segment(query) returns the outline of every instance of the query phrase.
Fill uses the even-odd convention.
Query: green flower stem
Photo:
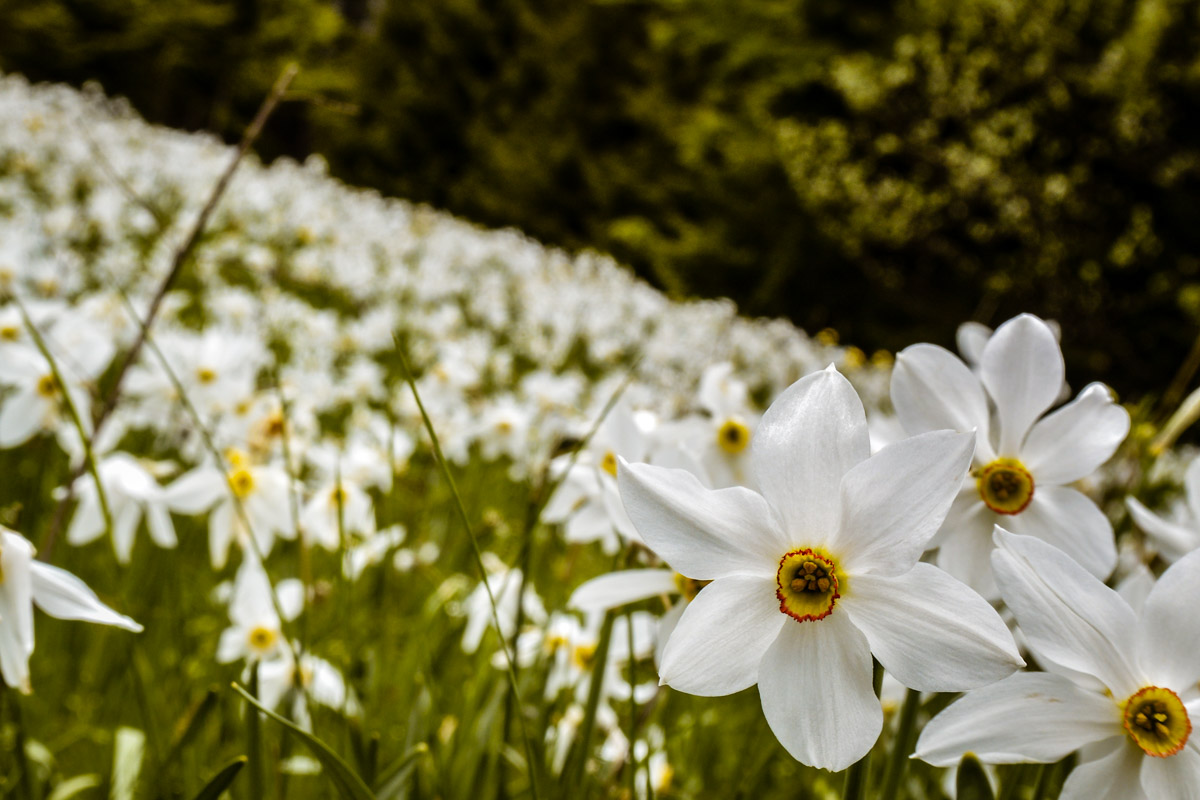
[[[899,791],[912,748],[916,721],[920,706],[920,692],[909,688],[903,704],[891,756],[887,764],[880,796],[881,800],[896,800],[899,796]]]
[[[866,796],[865,792],[869,770],[870,752],[847,770],[843,789],[842,800],[861,800]],[[883,668],[876,660],[874,663],[873,686],[876,696],[880,694],[883,676]]]

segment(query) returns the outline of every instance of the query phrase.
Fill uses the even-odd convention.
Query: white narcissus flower
[[[729,694],[757,684],[767,722],[784,747],[802,763],[832,770],[844,769],[864,756],[879,736],[884,715],[872,687],[872,653],[903,685],[923,691],[960,691],[999,680],[1023,664],[1008,630],[990,604],[947,574],[919,560],[950,506],[971,458],[974,436],[942,430],[901,441],[872,456],[863,406],[850,383],[833,368],[797,380],[765,413],[751,446],[751,462],[761,493],[739,487],[709,491],[689,472],[621,462],[621,495],[631,518],[649,545],[676,570],[697,581],[710,581],[688,605],[665,650],[659,672],[662,682],[684,692],[709,696]]]
[[[1133,496],[1126,496],[1126,505],[1135,524],[1148,536],[1160,555],[1168,561],[1175,561],[1200,546],[1200,457],[1190,463],[1184,475],[1187,514],[1184,519],[1177,521],[1166,520],[1151,511]]]
[[[34,549],[31,543],[18,533],[0,526],[0,675],[6,684],[28,694],[31,690],[28,662],[34,648],[34,637],[32,608],[34,604],[48,614],[61,619],[89,621],[140,632],[143,627],[131,619],[114,611],[99,600],[93,591],[77,577],[66,571],[34,560]]]
[[[274,599],[269,577],[260,562],[251,554],[247,554],[238,570],[228,611],[232,625],[221,634],[216,657],[219,663],[228,663],[243,659],[250,662],[279,656],[283,649],[283,633],[280,612],[286,622],[295,619],[302,609],[304,601],[304,586],[298,579],[283,579],[274,588]]]
[[[104,457],[97,467],[112,520],[113,547],[118,561],[123,564],[129,563],[137,529],[144,514],[150,536],[159,547],[174,548],[178,542],[163,490],[145,467],[129,454],[118,452]],[[91,474],[84,474],[79,480],[76,491],[79,501],[68,530],[68,541],[74,545],[86,544],[101,536],[106,527],[96,483]]]
[[[196,467],[178,478],[163,491],[167,504],[174,511],[185,514],[199,514],[211,509],[208,520],[210,555],[213,569],[223,569],[227,561],[230,544],[236,539],[243,547],[249,543],[248,522],[258,548],[256,555],[266,556],[272,549],[276,535],[289,539],[295,538],[296,531],[290,507],[288,475],[281,466],[253,464],[243,452],[232,449],[225,454],[230,468],[228,474],[212,463]]]
[[[997,527],[993,563],[1005,601],[1014,612],[1033,654],[1047,672],[1016,674],[996,684],[969,693],[932,720],[923,731],[916,749],[917,757],[938,766],[953,764],[967,751],[989,763],[1054,762],[1079,749],[1082,761],[1068,777],[1061,795],[1062,800],[1193,800],[1200,797],[1200,743],[1192,736],[1193,720],[1200,719],[1200,618],[1194,611],[1200,603],[1200,553],[1189,554],[1167,570],[1147,596],[1140,613],[1061,551],[1033,537],[1014,535]]]
[[[957,497],[935,542],[938,565],[992,600],[999,596],[988,562],[996,523],[1021,534],[1033,535],[1061,548],[1098,577],[1107,577],[1115,567],[1117,555],[1111,523],[1092,500],[1068,484],[1086,477],[1112,456],[1131,426],[1128,413],[1114,402],[1110,391],[1100,383],[1089,384],[1075,399],[1047,416],[1041,416],[1054,404],[1063,382],[1064,364],[1057,340],[1045,322],[1026,313],[1001,325],[981,350],[978,376],[953,354],[936,345],[920,344],[906,348],[898,355],[890,386],[897,415],[910,435],[941,429],[978,432],[971,476]]]

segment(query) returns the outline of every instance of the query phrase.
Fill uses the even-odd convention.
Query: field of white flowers
[[[241,163],[207,220],[196,222],[236,151],[208,137],[149,127],[117,100],[0,76],[0,662],[0,794],[20,798],[463,798],[1084,798],[1200,798],[1200,737],[1190,737],[1200,694],[1200,467],[1169,446],[1200,406],[1123,408],[1106,386],[1069,387],[1057,338],[1073,335],[1033,316],[959,328],[959,354],[917,342],[896,356],[840,346],[832,330],[810,337],[785,322],[740,319],[728,302],[672,302],[601,255],[565,256],[509,231],[485,231],[434,211],[350,189],[323,175],[322,163]]]

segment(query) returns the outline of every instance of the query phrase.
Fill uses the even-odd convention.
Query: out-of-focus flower
[[[892,378],[892,398],[899,418],[910,435],[945,428],[966,432],[975,430],[977,441],[971,477],[956,499],[933,546],[938,547],[937,564],[991,599],[998,595],[987,557],[992,548],[991,531],[998,522],[1019,533],[1034,535],[1061,548],[1099,577],[1108,577],[1117,562],[1112,525],[1091,499],[1067,485],[1091,474],[1112,455],[1129,430],[1129,416],[1101,383],[1088,385],[1073,402],[1042,418],[1057,397],[1064,375],[1063,357],[1051,329],[1041,320],[1026,313],[1005,323],[990,338],[980,354],[980,375],[974,374],[958,357],[935,345],[921,344],[908,347],[898,355]]]
[[[34,547],[20,534],[0,526],[0,675],[6,684],[28,694],[31,690],[28,661],[34,649],[33,604],[50,615],[61,619],[86,621],[118,627],[139,633],[143,627],[131,619],[114,611],[100,601],[92,590],[77,577],[66,571],[34,560]]]
[[[1067,800],[1191,800],[1200,788],[1200,747],[1191,732],[1200,710],[1200,659],[1200,618],[1193,611],[1200,603],[1200,553],[1192,553],[1171,566],[1148,594],[1141,613],[1061,551],[1033,537],[1015,535],[996,528],[997,547],[992,556],[1000,587],[1044,673],[1017,673],[993,685],[969,693],[928,723],[917,744],[916,756],[936,765],[954,764],[967,751],[988,763],[1054,762],[1078,750],[1082,761],[1069,775],[1061,796]]]
[[[104,457],[98,466],[102,486],[112,519],[113,548],[119,563],[129,563],[137,529],[144,515],[151,539],[162,548],[174,548],[177,542],[174,526],[163,490],[148,470],[131,455],[119,452]],[[93,541],[105,532],[105,522],[95,480],[89,472],[78,480],[76,492],[79,502],[68,529],[68,540],[71,544],[80,545]]]
[[[1200,457],[1190,463],[1184,475],[1184,486],[1186,498],[1186,510],[1175,521],[1167,520],[1154,513],[1132,495],[1126,497],[1126,505],[1134,522],[1148,536],[1160,555],[1168,561],[1175,561],[1200,546]]]
[[[853,387],[833,368],[803,378],[777,398],[764,415],[752,445],[752,465],[762,494],[740,487],[710,491],[688,472],[621,462],[621,497],[645,541],[683,575],[708,583],[687,607],[665,650],[660,668],[661,682],[694,695],[724,695],[757,684],[767,723],[788,752],[805,764],[839,771],[863,757],[879,736],[884,714],[872,687],[872,654],[906,686],[925,691],[959,691],[1000,679],[1023,664],[1008,631],[994,609],[964,585],[919,558],[947,512],[971,458],[974,436],[946,431],[929,433],[892,445],[871,457],[865,414]]]
[[[228,609],[231,625],[221,633],[216,656],[217,662],[228,663],[243,659],[250,662],[277,657],[284,650],[282,622],[294,620],[302,610],[304,599],[304,586],[298,579],[286,579],[275,585],[273,599],[271,582],[261,563],[251,554],[247,554],[239,567]]]

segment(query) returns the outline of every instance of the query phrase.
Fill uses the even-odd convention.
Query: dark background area
[[[514,226],[550,244],[607,251],[675,297],[728,295],[745,314],[787,316],[811,332],[830,326],[867,351],[930,340],[953,347],[953,330],[966,318],[996,324],[1025,309],[1061,321],[1071,382],[1103,379],[1125,396],[1162,392],[1197,337],[1200,299],[1200,3],[1153,0],[860,0],[856,2],[705,0],[553,2],[536,0],[0,0],[0,68],[39,80],[100,83],[109,94],[124,95],[151,121],[238,138],[284,64],[295,59],[303,69],[257,149],[266,158],[323,153],[335,176],[495,226]]]

